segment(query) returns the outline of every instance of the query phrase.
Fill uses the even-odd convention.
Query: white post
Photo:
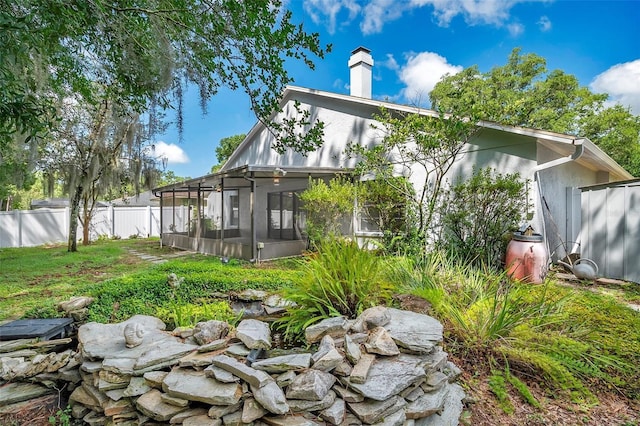
[[[149,238],[152,234],[152,223],[151,206],[146,206],[146,214],[148,227],[147,234],[147,238]]]
[[[14,215],[16,216],[18,237],[18,247],[22,247],[22,215],[20,210],[14,210]]]
[[[115,235],[115,228],[116,230],[115,221],[115,210],[113,205],[109,205],[108,210],[108,216],[110,220],[111,224],[111,228],[110,230],[111,234],[110,236],[112,239]]]

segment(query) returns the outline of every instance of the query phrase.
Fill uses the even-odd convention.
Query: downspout
[[[202,195],[201,184],[199,181],[197,191],[196,207],[197,209],[196,232],[196,242],[197,252],[202,252],[201,249],[202,219],[201,221],[202,212]]]
[[[221,199],[220,197],[221,203],[220,207],[221,215],[221,227],[220,231],[221,247],[222,253],[224,256],[225,223],[225,210],[224,205],[225,207],[224,192],[224,178],[221,178],[221,186],[220,191]]]
[[[573,144],[575,148],[574,152],[570,156],[564,157],[541,164],[533,168],[535,181],[537,186],[538,192],[539,203],[542,214],[542,220],[543,234],[546,245],[548,255],[551,256],[551,251],[549,245],[549,241],[547,237],[546,226],[544,218],[544,210],[542,205],[543,201],[543,196],[539,173],[540,171],[554,167],[574,161],[578,159],[583,155],[584,151],[583,138],[579,139],[574,139]],[[564,254],[568,256],[568,253]]]
[[[257,260],[257,243],[255,221],[255,193],[256,183],[252,172],[252,177],[250,178],[244,173],[243,178],[251,183],[250,202],[251,230],[251,260]]]

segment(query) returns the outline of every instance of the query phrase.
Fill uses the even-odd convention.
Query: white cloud
[[[149,155],[153,157],[158,158],[166,157],[168,160],[168,164],[183,164],[191,162],[187,155],[182,148],[175,144],[170,144],[163,141],[157,141],[150,149],[151,153]]]
[[[523,33],[525,29],[523,25],[519,23],[511,23],[507,25],[507,28],[509,32],[512,37],[517,37]]]
[[[615,65],[599,75],[591,82],[590,87],[593,91],[600,93],[604,92],[610,95],[610,100],[614,103],[619,103],[625,106],[630,106],[633,114],[640,114],[640,58],[633,61]]]
[[[401,17],[404,10],[403,3],[392,0],[372,0],[364,7],[363,12],[364,17],[360,27],[364,35],[380,33],[385,23],[398,19]]]
[[[381,62],[381,66],[397,71],[400,67],[395,58],[392,54],[388,54],[386,55],[387,59],[385,61]]]
[[[540,31],[545,32],[549,32],[552,28],[552,24],[550,20],[547,16],[541,16],[537,23],[540,29]]]
[[[328,33],[334,34],[336,29],[337,21],[337,16],[343,8],[349,12],[347,20],[340,25],[348,25],[358,14],[361,8],[356,0],[305,0],[303,6],[305,11],[312,19],[314,23],[326,25]]]
[[[341,90],[349,90],[349,84],[344,82],[343,80],[338,78],[339,79],[334,80],[333,84],[331,85],[335,88]]]
[[[433,52],[422,52],[417,54],[412,52],[406,56],[407,62],[398,72],[400,80],[407,86],[402,91],[402,95],[408,100],[425,99],[436,84],[446,73],[452,75],[462,71],[463,67],[449,64],[445,58]]]
[[[433,15],[439,26],[447,27],[455,17],[461,15],[468,25],[493,25],[499,27],[503,27],[508,24],[510,17],[510,11],[514,5],[532,0],[377,0],[304,0],[304,9],[315,23],[325,25],[330,33],[335,33],[337,25],[348,25],[361,14],[362,20],[359,27],[364,34],[380,33],[386,23],[399,19],[406,12],[425,7],[433,7]],[[514,35],[519,35],[524,28],[518,24],[513,24],[506,28]],[[338,16],[344,8],[348,13],[348,17],[344,19]],[[338,23],[339,18],[344,20]],[[359,3],[366,4],[362,7]]]
[[[434,8],[434,14],[440,26],[448,26],[455,16],[462,15],[467,23],[471,25],[484,24],[491,24],[500,26],[509,19],[509,10],[516,4],[526,0],[412,0],[411,2],[414,7],[420,7],[430,5]]]

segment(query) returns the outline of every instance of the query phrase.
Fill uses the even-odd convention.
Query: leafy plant
[[[356,186],[346,178],[336,177],[327,183],[321,179],[310,179],[308,188],[301,193],[300,197],[307,215],[306,221],[309,238],[314,245],[319,246],[326,240],[337,237],[343,224],[353,211],[356,195]]]
[[[377,178],[360,182],[358,186],[358,213],[369,222],[376,223],[376,229],[382,232],[383,236],[382,240],[385,253],[405,255],[410,254],[416,255],[424,251],[424,238],[418,231],[415,225],[416,214],[414,205],[406,195],[411,194],[415,197],[413,186],[409,180],[404,177],[391,176],[386,179]]]
[[[73,424],[73,418],[71,414],[71,407],[67,406],[64,410],[60,409],[54,415],[48,416],[48,422],[53,426],[69,426]]]
[[[492,370],[490,375],[488,379],[489,387],[493,394],[495,395],[501,409],[506,413],[513,413],[513,405],[509,399],[509,393],[507,388],[507,384],[504,373],[498,370]]]
[[[459,180],[444,194],[442,202],[442,220],[443,230],[440,243],[463,261],[481,265],[486,265],[497,269],[501,269],[501,262],[508,240],[505,236],[508,232],[515,230],[525,217],[528,198],[525,184],[518,173],[502,175],[489,168],[474,171],[473,175],[468,180]]]
[[[285,298],[296,303],[295,307],[289,309],[286,316],[277,322],[277,327],[284,330],[285,339],[292,340],[298,339],[306,327],[325,318],[342,315],[353,319],[366,308],[390,301],[395,287],[386,272],[388,264],[385,259],[368,250],[360,248],[356,242],[344,239],[332,239],[324,242],[317,254],[313,255],[304,267],[302,279],[290,288],[284,290]]]
[[[168,328],[185,327],[190,327],[202,321],[215,320],[224,321],[232,325],[238,324],[241,314],[237,314],[232,310],[227,301],[220,301],[209,303],[181,303],[178,301],[170,301],[164,306],[157,307],[156,315],[168,325]]]
[[[589,341],[579,340],[580,336],[577,332],[566,328],[566,307],[572,303],[571,294],[560,290],[551,283],[538,286],[525,285],[507,280],[504,272],[497,273],[454,260],[450,255],[434,253],[419,262],[405,262],[396,264],[397,274],[404,274],[406,283],[412,288],[412,292],[430,301],[437,315],[446,326],[451,349],[463,351],[465,356],[473,356],[483,364],[496,370],[496,365],[504,364],[510,368],[509,375],[526,377],[533,371],[543,375],[551,388],[564,392],[577,402],[590,405],[597,401],[587,385],[594,380],[604,380],[613,383],[605,373],[613,367],[619,367],[612,358],[598,352],[595,346]],[[529,398],[524,382],[518,383],[516,379],[507,380],[525,399]],[[492,385],[499,398],[500,379],[493,376]]]

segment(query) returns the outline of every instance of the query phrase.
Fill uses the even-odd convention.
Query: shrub
[[[473,357],[478,364],[497,371],[497,366],[502,365],[509,368],[512,375],[526,377],[533,372],[541,374],[550,388],[565,392],[576,402],[590,405],[597,401],[587,386],[595,380],[609,380],[606,372],[616,365],[612,358],[598,351],[596,346],[587,340],[580,340],[580,335],[567,328],[566,324],[571,321],[564,312],[572,302],[572,294],[561,290],[551,283],[537,286],[511,282],[505,278],[505,272],[499,273],[454,261],[450,256],[435,252],[419,262],[404,262],[396,264],[396,274],[403,274],[413,293],[427,299],[432,305],[436,315],[445,325],[451,351],[464,351],[461,357]],[[491,387],[499,398],[503,398],[502,389],[507,389],[504,379],[511,384],[522,397],[528,398],[523,384],[507,375],[501,378],[493,371]],[[501,400],[504,409],[509,410],[506,398]]]
[[[390,301],[394,288],[386,272],[387,266],[385,259],[368,250],[360,248],[356,242],[343,239],[333,239],[324,242],[317,253],[303,267],[303,277],[298,283],[284,291],[284,296],[298,305],[289,309],[286,316],[277,322],[277,327],[284,330],[284,337],[288,340],[295,340],[300,338],[305,328],[312,324],[325,318],[342,315],[353,319],[366,308]]]
[[[356,186],[345,178],[336,177],[327,184],[323,179],[309,180],[309,187],[301,193],[300,197],[307,215],[306,220],[307,232],[312,243],[317,246],[321,245],[327,239],[335,238],[339,235],[343,222],[350,218],[350,214],[353,212],[356,194]]]
[[[454,256],[468,262],[478,265],[484,264],[497,269],[501,268],[501,262],[508,240],[505,236],[509,231],[514,231],[525,217],[528,197],[525,184],[518,173],[503,175],[486,168],[474,172],[471,178],[465,181],[460,180],[444,194],[442,205],[442,231],[441,244],[452,252]]]

